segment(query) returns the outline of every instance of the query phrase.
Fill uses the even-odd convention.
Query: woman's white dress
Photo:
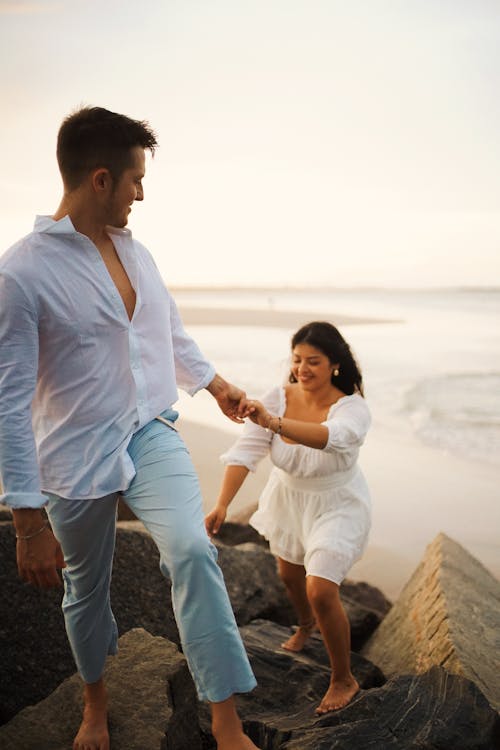
[[[325,424],[329,431],[328,443],[322,450],[285,442],[279,435],[271,433],[248,420],[241,436],[232,447],[221,459],[225,465],[242,465],[254,472],[259,461],[269,453],[274,466],[261,496],[257,510],[250,519],[250,524],[269,540],[271,552],[289,562],[305,566],[306,574],[322,577],[340,584],[353,564],[362,554],[366,545],[371,521],[371,506],[369,490],[357,462],[358,454],[371,422],[370,414],[364,398],[358,394],[343,397],[330,407]],[[286,409],[286,392],[284,387],[275,387],[261,399],[270,413],[283,416]]]

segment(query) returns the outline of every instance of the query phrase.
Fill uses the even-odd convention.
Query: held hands
[[[269,428],[271,420],[273,419],[273,415],[269,413],[262,403],[256,400],[247,400],[246,405],[248,414],[246,415],[256,424],[265,428]]]
[[[206,389],[213,395],[223,413],[234,422],[239,423],[243,423],[245,417],[249,415],[248,411],[246,395],[244,391],[226,381],[217,374]]]

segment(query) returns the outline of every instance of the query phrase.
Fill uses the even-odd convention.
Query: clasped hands
[[[243,423],[245,418],[249,418],[255,423],[267,428],[272,417],[264,406],[259,401],[247,398],[246,393],[241,389],[227,382],[217,374],[206,389],[213,395],[223,413],[234,422],[239,423]]]

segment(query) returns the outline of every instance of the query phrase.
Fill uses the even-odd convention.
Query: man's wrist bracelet
[[[41,528],[34,532],[30,534],[26,535],[20,535],[16,533],[16,539],[21,540],[28,540],[42,533],[49,525],[49,524],[48,520],[46,520]]]

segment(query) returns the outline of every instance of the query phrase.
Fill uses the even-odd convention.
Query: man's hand
[[[245,418],[249,413],[246,396],[245,392],[224,380],[220,375],[216,374],[214,378],[206,388],[214,397],[223,413],[233,421],[237,423],[243,423]]]
[[[65,567],[64,557],[59,543],[54,536],[52,530],[48,524],[44,528],[44,517],[39,513],[27,511],[14,511],[14,515],[17,535],[31,537],[27,539],[18,538],[16,553],[19,576],[25,581],[41,588],[57,587],[61,585],[61,580],[57,570]],[[39,533],[34,533],[40,528],[44,529]]]

